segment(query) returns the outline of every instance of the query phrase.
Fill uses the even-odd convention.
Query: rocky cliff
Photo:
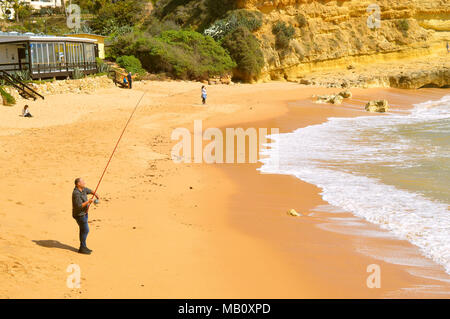
[[[338,70],[345,70],[351,66],[353,70],[348,78],[338,83],[362,86],[370,86],[377,85],[414,88],[424,86],[450,86],[450,79],[447,77],[450,57],[445,48],[446,42],[450,40],[450,0],[274,0],[173,0],[161,0],[157,16],[163,20],[171,20],[179,24],[196,28],[200,31],[205,29],[228,10],[239,9],[257,10],[262,13],[262,25],[254,34],[258,39],[264,55],[265,64],[259,80],[284,80],[331,84],[324,79],[320,81],[310,81],[312,73],[316,73]],[[281,22],[290,28],[288,45],[279,46],[272,27]],[[402,74],[402,67],[382,66],[384,62],[406,65],[407,74]],[[420,81],[415,81],[414,77],[420,73]],[[354,69],[358,70],[358,78],[355,80]],[[427,68],[427,73],[421,72],[423,67]],[[389,67],[389,75],[383,73]],[[368,74],[360,74],[364,68]],[[439,56],[439,64],[434,62]],[[363,78],[367,78],[369,82],[364,82]],[[420,63],[413,62],[419,59]],[[376,77],[371,73],[377,73]]]
[[[450,0],[383,0],[379,1],[367,0],[341,0],[337,1],[315,0],[238,0],[238,7],[264,12],[264,26],[257,32],[266,60],[266,66],[263,77],[267,79],[277,79],[282,78],[294,80],[312,71],[332,69],[347,66],[351,64],[365,64],[387,60],[396,60],[440,53],[444,53],[445,41],[449,39],[450,29]],[[278,21],[282,21],[295,27],[295,34],[288,47],[282,50],[276,48],[271,26]],[[380,19],[372,19],[377,18],[377,12]]]

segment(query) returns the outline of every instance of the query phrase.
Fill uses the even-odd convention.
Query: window
[[[43,51],[43,63],[48,65],[49,64],[48,49],[48,45],[49,44],[45,43],[42,45]]]
[[[66,43],[65,47],[66,53],[66,61],[69,65],[73,63],[73,56],[72,47],[72,43]]]
[[[37,43],[36,45],[37,55],[37,64],[39,67],[40,68],[42,67],[43,59],[42,45],[41,43]]]
[[[91,63],[95,62],[95,53],[94,44],[92,44],[88,43],[90,44],[85,44],[85,48],[86,62]]]
[[[55,43],[54,46],[55,61],[57,65],[56,67],[61,70],[65,68],[65,60],[64,47],[64,43]]]
[[[36,66],[37,61],[37,57],[36,44],[32,43],[30,43],[31,60],[31,62],[34,68],[35,64]]]
[[[52,71],[55,71],[56,69],[56,64],[55,49],[55,45],[58,45],[55,43],[48,43],[47,46],[48,58],[50,67]]]
[[[30,50],[31,60],[33,67],[33,73],[67,72],[72,72],[76,68],[83,70],[86,68],[91,69],[96,69],[95,46],[93,43],[68,42],[34,42],[30,44]]]

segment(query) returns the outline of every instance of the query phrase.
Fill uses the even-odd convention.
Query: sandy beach
[[[448,298],[450,294],[450,278],[441,266],[422,256],[418,249],[409,242],[381,236],[364,236],[359,229],[346,230],[331,218],[336,216],[320,208],[326,205],[316,187],[289,176],[261,174],[257,169],[261,164],[175,164],[170,157],[172,145],[171,132],[180,126],[192,130],[194,120],[203,120],[203,127],[280,128],[280,132],[289,132],[297,128],[323,122],[329,117],[347,117],[367,115],[362,106],[371,99],[388,98],[394,112],[403,112],[416,103],[438,99],[450,93],[449,89],[400,90],[396,89],[353,89],[353,98],[339,106],[313,104],[311,98],[312,94],[330,94],[337,89],[313,88],[292,83],[278,82],[254,84],[218,85],[208,87],[208,105],[201,105],[199,82],[137,82],[133,90],[115,88],[99,90],[93,94],[48,95],[44,101],[28,102],[33,119],[19,117],[24,101],[13,107],[1,107],[0,138],[0,191],[4,194],[0,202],[0,298]],[[123,139],[99,190],[101,204],[91,209],[88,246],[95,251],[89,256],[78,255],[78,228],[71,215],[71,194],[75,177],[83,177],[90,188],[94,188],[125,122],[144,92],[142,102]],[[370,289],[366,286],[367,265],[379,264],[382,274],[382,288]],[[66,286],[67,266],[78,264],[81,270],[81,289],[70,289]],[[401,255],[420,261],[419,266],[406,265],[385,257]],[[288,216],[285,211],[293,208],[307,216],[298,218]],[[366,231],[387,232],[362,220]],[[352,214],[341,212],[339,218],[352,218]]]

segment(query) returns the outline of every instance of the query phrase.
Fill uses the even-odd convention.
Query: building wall
[[[20,46],[13,44],[1,44],[0,47],[0,64],[11,63],[18,63],[18,47]],[[1,66],[1,69],[8,68],[5,66]]]
[[[29,68],[28,50],[25,43],[19,44],[0,44],[0,64],[0,70],[12,71],[24,70]],[[19,56],[18,49],[20,48],[24,49],[24,55],[21,61],[19,61]],[[7,64],[5,65],[1,65],[2,64]]]
[[[39,9],[47,7],[51,7],[53,8],[62,6],[62,0],[38,0],[40,1],[32,0],[21,0],[25,3],[29,3],[28,4],[35,9],[39,10]]]
[[[104,43],[98,43],[98,52],[99,58],[104,59],[105,59],[105,52]]]
[[[97,40],[98,50],[99,58],[104,59],[105,57],[105,52],[104,37],[102,36],[97,35],[93,34],[71,34],[67,36],[71,36],[79,38],[84,38]]]
[[[20,2],[29,4],[33,9],[38,10],[42,8],[46,8],[50,7],[52,8],[61,7],[62,5],[62,1],[64,0],[20,0]],[[11,5],[10,7],[6,6],[2,6],[0,9],[0,19],[4,19],[6,15],[8,20],[9,19],[14,19],[15,12]],[[9,14],[6,13],[7,9],[9,12]]]

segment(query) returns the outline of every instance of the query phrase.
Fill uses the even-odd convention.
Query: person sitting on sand
[[[128,87],[128,81],[126,76],[123,77],[123,82],[124,86]]]
[[[202,103],[205,104],[206,104],[207,94],[206,87],[204,86],[203,85],[201,91]]]
[[[89,232],[88,219],[88,209],[94,200],[90,198],[88,201],[87,195],[92,194],[98,199],[98,195],[91,190],[85,186],[84,180],[78,177],[75,181],[75,187],[72,194],[72,213],[73,217],[76,221],[79,227],[79,233],[80,247],[78,251],[81,254],[91,254],[92,250],[89,249],[86,244],[86,240]]]
[[[24,116],[22,117],[32,117],[31,113],[29,111],[29,106],[27,105],[25,105],[23,109],[22,115]]]

